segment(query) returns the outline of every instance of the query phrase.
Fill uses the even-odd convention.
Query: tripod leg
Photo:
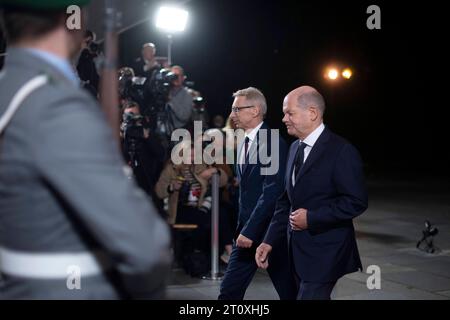
[[[430,253],[434,253],[435,252],[434,241],[433,237],[432,236],[429,242],[430,252]]]
[[[417,248],[419,248],[420,244],[427,238],[424,236],[421,238],[422,239],[418,241],[416,247]]]

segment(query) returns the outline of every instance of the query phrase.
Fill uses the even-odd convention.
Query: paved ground
[[[389,180],[373,178],[368,183],[370,200],[369,209],[355,221],[358,243],[365,271],[369,265],[379,265],[381,272],[381,289],[369,290],[366,284],[369,274],[360,272],[347,275],[339,281],[332,295],[334,299],[450,299],[450,183],[443,180],[416,178]],[[168,289],[168,299],[216,299],[220,282],[196,279],[186,275],[180,270],[174,269]],[[266,273],[259,270],[244,299],[252,300],[263,299],[278,299]],[[437,254],[427,254],[415,248],[416,243],[421,236],[426,218],[440,229],[434,243],[441,249]]]

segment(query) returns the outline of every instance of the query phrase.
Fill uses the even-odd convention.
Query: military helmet
[[[81,7],[87,5],[91,0],[38,0],[40,1],[34,0],[0,0],[0,7],[10,7],[27,9],[34,10],[59,10],[64,9],[72,5],[76,5]]]

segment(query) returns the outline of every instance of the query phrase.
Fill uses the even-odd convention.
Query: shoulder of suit
[[[289,150],[293,150],[292,149],[297,147],[299,143],[299,140],[297,139],[291,143]]]
[[[273,131],[271,130],[278,130],[278,134],[279,132],[279,129],[276,129],[272,128],[264,121],[260,128],[259,127],[258,134],[260,130],[266,130],[267,132],[267,136],[270,138]],[[278,135],[279,139],[284,141],[284,140],[280,134]]]
[[[329,145],[331,145],[334,150],[339,154],[340,154],[345,151],[353,150],[357,152],[359,152],[358,151],[354,145],[349,141],[345,138],[341,136],[330,131],[331,135],[330,136],[330,141]]]
[[[351,144],[348,140],[341,136],[335,133],[330,130],[328,130],[330,136],[330,140],[331,140],[333,145],[337,146],[341,146],[342,147],[347,144]]]
[[[279,132],[278,131],[278,135],[277,139],[279,146],[278,150],[281,152],[285,153],[287,148],[287,144],[286,142]],[[272,134],[271,129],[268,129],[268,133],[269,132],[267,136],[269,149],[270,150],[272,145],[271,140],[272,142]]]

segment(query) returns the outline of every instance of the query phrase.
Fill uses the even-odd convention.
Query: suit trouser
[[[331,293],[337,281],[326,283],[319,283],[303,281],[300,281],[299,290],[297,296],[297,300],[330,300]]]
[[[292,248],[292,243],[290,243],[289,248],[290,256],[290,260],[293,270],[293,274],[298,287],[297,300],[330,300],[332,291],[337,281],[326,282],[322,283],[317,282],[313,282],[302,280],[296,271],[295,260],[293,257]],[[290,242],[292,239],[290,237]]]
[[[256,246],[245,249],[237,247],[234,245],[220,290],[219,300],[243,300],[246,290],[250,283],[257,269],[255,258]],[[287,246],[277,246],[272,251],[269,261],[269,266],[267,270],[271,280],[281,300],[295,300],[297,293],[297,288],[293,274],[289,267]]]

